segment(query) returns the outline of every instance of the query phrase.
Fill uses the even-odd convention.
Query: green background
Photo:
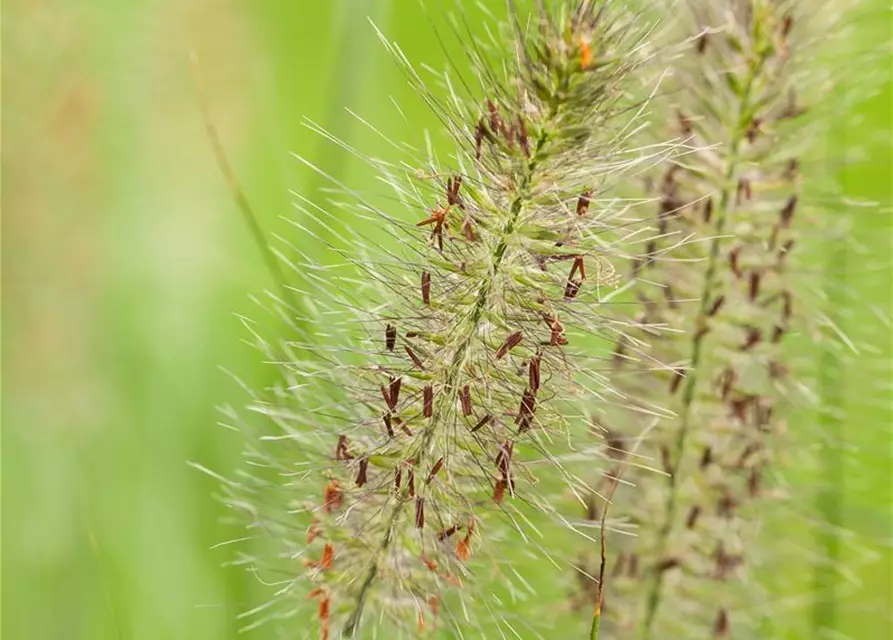
[[[268,233],[289,229],[280,216],[293,216],[288,189],[314,194],[322,184],[288,153],[294,151],[359,189],[374,188],[369,172],[301,125],[304,115],[366,151],[375,150],[375,138],[344,111],[347,106],[401,139],[417,143],[434,120],[415,99],[365,17],[369,15],[411,58],[440,69],[448,63],[419,4],[411,0],[11,0],[3,3],[2,206],[3,216],[2,635],[9,640],[209,638],[237,637],[236,615],[256,602],[261,588],[243,569],[224,566],[233,550],[212,546],[233,536],[222,506],[212,499],[216,483],[186,465],[189,460],[223,471],[236,467],[240,442],[217,424],[216,405],[239,404],[244,398],[220,366],[261,387],[267,374],[255,352],[240,341],[245,337],[234,313],[256,313],[249,296],[271,286],[268,275],[215,164],[204,128],[188,57],[194,50],[201,60],[210,109],[243,187]],[[839,477],[827,506],[879,556],[858,570],[867,585],[855,600],[890,602],[891,433],[890,422],[890,329],[869,332],[881,366],[846,366],[841,434],[851,452],[828,460]],[[838,169],[848,194],[890,202],[891,161],[886,143],[890,136],[890,76],[882,92],[833,130],[830,150],[869,145],[850,167]],[[816,618],[830,618],[845,638],[891,638],[886,613],[833,606],[834,598],[816,609]],[[887,268],[834,270],[842,289],[888,312],[891,299],[891,273]],[[890,212],[859,216],[854,234],[870,252],[850,263],[891,256]],[[876,18],[854,31],[853,43],[890,43],[891,29],[883,2],[872,0]],[[389,95],[402,105],[412,127],[391,107]]]

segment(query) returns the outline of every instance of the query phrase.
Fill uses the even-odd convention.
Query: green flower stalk
[[[785,342],[788,336],[816,328],[809,323],[823,310],[812,296],[816,284],[796,257],[803,244],[824,236],[809,233],[818,220],[829,220],[803,194],[805,177],[823,180],[814,149],[816,128],[830,125],[804,107],[809,97],[829,88],[804,55],[803,46],[838,14],[830,7],[811,15],[805,2],[777,0],[690,0],[682,7],[689,30],[688,50],[679,55],[665,100],[673,133],[690,141],[691,152],[671,160],[650,187],[657,204],[656,224],[659,236],[647,243],[645,260],[635,262],[640,327],[618,340],[614,358],[615,380],[624,369],[631,373],[622,387],[634,401],[629,406],[600,409],[596,418],[618,460],[631,461],[630,443],[643,429],[657,405],[673,411],[677,417],[660,422],[642,449],[657,468],[643,472],[632,464],[627,478],[636,488],[619,487],[612,514],[626,516],[635,537],[617,537],[607,559],[604,633],[613,638],[763,638],[802,598],[800,593],[773,594],[759,573],[793,546],[764,532],[784,512],[792,521],[806,513],[814,492],[788,496],[782,474],[793,455],[785,449],[791,406],[813,382],[815,364],[799,362]],[[644,360],[629,350],[644,339],[654,342],[649,358],[666,364],[657,376],[641,375]],[[666,259],[669,242],[681,237],[697,237]],[[597,519],[600,499],[593,498],[588,517]],[[655,326],[675,329],[654,337]],[[590,596],[596,588],[590,579],[583,581]],[[777,505],[792,499],[791,508]]]
[[[499,582],[514,581],[513,571],[500,569],[501,540],[515,534],[529,550],[546,553],[531,514],[560,518],[548,490],[537,487],[544,468],[578,497],[595,491],[584,478],[603,456],[591,443],[580,405],[604,394],[604,376],[588,370],[600,353],[591,344],[617,334],[617,324],[603,317],[610,292],[621,280],[612,267],[643,228],[626,203],[607,193],[623,171],[656,163],[669,153],[670,145],[633,148],[646,106],[631,99],[631,75],[644,59],[641,21],[603,0],[565,0],[550,8],[539,1],[529,18],[512,8],[504,42],[468,44],[478,86],[457,93],[447,77],[448,98],[440,102],[397,47],[385,41],[411,83],[438,116],[455,148],[452,166],[442,166],[432,154],[395,163],[364,156],[398,197],[382,208],[337,183],[341,195],[331,206],[345,209],[350,219],[374,217],[384,228],[387,240],[370,248],[346,220],[300,197],[297,206],[344,243],[337,251],[349,264],[329,269],[304,259],[297,246],[281,253],[305,281],[296,292],[308,309],[297,322],[286,304],[276,307],[292,333],[273,345],[257,335],[257,343],[282,372],[282,384],[257,398],[252,408],[269,419],[249,440],[246,469],[226,485],[231,506],[250,515],[252,535],[265,550],[242,561],[277,578],[274,601],[253,612],[257,623],[269,618],[315,619],[320,638],[368,636],[411,637],[447,624],[458,633],[475,627],[470,587],[476,568],[495,571]],[[493,613],[505,625],[505,611]]]

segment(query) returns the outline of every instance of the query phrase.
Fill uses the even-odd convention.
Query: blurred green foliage
[[[214,118],[245,190],[267,231],[301,242],[283,218],[293,215],[288,189],[313,195],[323,184],[288,153],[293,150],[358,190],[377,188],[361,164],[302,125],[304,115],[365,151],[375,151],[376,138],[343,109],[349,107],[400,139],[416,142],[437,122],[410,93],[366,19],[368,15],[415,60],[441,69],[448,63],[419,4],[405,0],[80,0],[8,0],[3,7],[3,260],[2,633],[7,640],[209,638],[237,637],[236,615],[259,602],[265,588],[242,568],[226,567],[234,549],[212,547],[239,534],[222,522],[226,509],[212,499],[216,483],[187,466],[190,459],[224,472],[236,466],[240,444],[237,436],[217,426],[215,406],[243,402],[241,392],[218,367],[225,366],[256,387],[270,374],[248,346],[234,313],[256,313],[249,297],[271,284],[213,160],[189,67],[189,52],[198,53]],[[844,440],[851,450],[841,471],[842,525],[860,532],[880,555],[860,575],[872,600],[890,601],[890,444],[890,396],[854,400],[867,375],[857,365],[848,376]],[[840,173],[849,193],[890,203],[891,160],[887,152],[871,153]],[[890,85],[838,130],[832,144],[849,145],[890,133]],[[857,612],[837,620],[842,638],[889,638],[889,617],[883,611]],[[890,219],[887,213],[859,218],[856,233],[872,254],[891,256]],[[892,300],[890,271],[881,269],[845,283],[886,310]],[[881,21],[856,33],[879,44],[890,40],[890,23]],[[890,362],[889,328],[876,340],[877,357]],[[301,248],[318,257],[319,245],[305,240]],[[401,105],[411,125],[392,107],[390,95]]]

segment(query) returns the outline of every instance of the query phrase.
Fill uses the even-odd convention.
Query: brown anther
[[[716,639],[728,637],[730,632],[730,624],[728,612],[725,608],[720,608],[714,623],[713,631],[713,635]]]
[[[680,561],[675,558],[667,558],[660,561],[655,568],[655,570],[659,575],[667,571],[680,566]]]
[[[487,414],[481,418],[478,422],[470,431],[470,433],[474,433],[489,423],[492,418],[491,414]]]
[[[550,342],[549,341],[550,346],[561,346],[566,345],[568,341],[564,336],[564,328],[557,316],[546,317],[549,323],[551,331]]]
[[[508,138],[508,134],[506,130],[504,122],[498,112],[498,105],[488,99],[487,104],[489,115],[489,119],[490,129],[495,133],[502,133],[504,137]]]
[[[359,460],[357,476],[356,475],[355,483],[357,487],[362,487],[367,481],[367,472],[369,463],[368,458],[364,457]]]
[[[415,481],[414,468],[410,467],[407,478],[407,484],[408,492],[410,497],[415,497]]]
[[[522,117],[519,115],[517,119],[517,127],[518,137],[522,150],[526,157],[530,158],[530,146],[528,133],[526,125]]]
[[[742,351],[746,351],[750,349],[756,345],[761,341],[762,337],[762,333],[759,329],[751,326],[748,330],[746,338],[744,343],[741,348]]]
[[[708,198],[705,203],[703,210],[702,218],[704,223],[709,223],[711,219],[713,211],[713,202],[712,198]]]
[[[722,294],[717,298],[716,298],[709,308],[707,314],[708,318],[714,316],[720,310],[724,303],[725,298]]]
[[[568,278],[569,280],[573,279],[577,271],[580,271],[581,280],[585,280],[586,278],[585,264],[583,256],[575,256]]]
[[[572,280],[568,280],[564,293],[565,300],[573,300],[576,296],[579,291],[580,287],[582,283],[580,281]]]
[[[536,397],[535,392],[528,387],[523,394],[522,398],[516,419],[516,423],[519,429],[520,434],[530,428],[531,421],[535,412],[536,404]]]
[[[670,393],[671,395],[676,393],[682,381],[685,377],[685,373],[683,368],[676,368],[673,372],[673,376],[671,380],[670,387]]]
[[[332,563],[334,555],[333,547],[330,543],[326,543],[324,547],[323,554],[322,558],[318,564],[318,567],[322,569],[327,569],[331,568]]]
[[[443,466],[444,462],[444,458],[441,456],[433,466],[428,475],[426,479],[426,484],[430,484],[436,475],[440,470]]]
[[[318,520],[313,519],[310,525],[307,530],[306,539],[307,545],[313,542],[319,534]]]
[[[592,191],[587,189],[579,197],[576,206],[576,216],[583,216],[588,212],[591,201]]]
[[[385,336],[386,348],[388,351],[393,352],[395,346],[397,333],[396,327],[390,324],[387,324],[385,332]]]
[[[473,410],[470,392],[470,386],[465,384],[459,393],[459,398],[463,414],[463,415],[467,416],[472,414]]]
[[[746,422],[747,416],[747,411],[750,407],[753,401],[753,396],[745,395],[745,396],[733,399],[729,402],[729,406],[732,412],[732,415],[742,422]]]
[[[507,487],[507,483],[504,478],[500,478],[495,484],[493,490],[492,499],[496,504],[500,504],[503,502],[505,491]]]
[[[404,348],[407,354],[418,369],[425,371],[425,368],[421,361],[417,356],[412,348],[405,344]]]
[[[387,433],[390,438],[394,438],[395,434],[393,430],[391,417],[390,412],[386,412],[382,417]]]
[[[430,272],[426,271],[423,271],[421,277],[421,292],[423,304],[428,305],[430,304],[430,291],[431,283]]]
[[[789,291],[785,291],[782,293],[783,303],[783,319],[786,321],[790,319],[792,315],[793,311],[793,299],[791,294]]]
[[[742,274],[739,263],[740,251],[741,251],[740,247],[735,247],[729,254],[729,261],[732,271],[736,278],[740,278]]]
[[[470,242],[475,242],[477,238],[474,231],[474,226],[471,219],[467,216],[463,221],[461,226],[461,230],[465,238]]]
[[[792,30],[793,24],[793,20],[794,22],[793,16],[788,15],[785,18],[782,25],[782,29],[781,33],[783,38],[787,38]]]
[[[672,476],[674,472],[672,463],[671,456],[669,449],[666,445],[661,445],[660,450],[661,458],[663,469],[668,475]]]
[[[752,143],[755,141],[761,130],[761,127],[763,123],[763,119],[755,117],[751,121],[747,129],[746,134],[748,142]]]
[[[432,417],[433,413],[433,388],[430,384],[423,388],[423,415],[426,419]]]
[[[450,537],[454,534],[460,529],[460,525],[453,525],[449,527],[441,530],[437,535],[438,541],[442,542]]]
[[[702,455],[700,462],[700,469],[703,470],[711,464],[713,460],[712,450],[710,446],[705,446]]]
[[[517,331],[510,334],[509,335],[504,342],[498,349],[495,356],[497,360],[503,357],[512,349],[519,344],[520,344],[523,338],[523,334],[521,331]]]
[[[449,206],[457,206],[461,209],[465,208],[459,193],[463,179],[462,176],[457,174],[452,178],[448,179],[447,186],[447,201]]]
[[[335,454],[336,460],[352,460],[353,456],[349,452],[347,447],[348,443],[347,437],[343,435],[339,435],[338,442],[336,446],[336,450]]]
[[[780,213],[781,226],[786,229],[790,227],[790,224],[796,209],[798,201],[797,195],[792,195],[785,204]]]
[[[425,519],[424,512],[424,498],[420,496],[415,499],[415,527],[419,529],[424,528]]]
[[[494,464],[504,478],[509,478],[510,465],[514,444],[514,440],[507,440],[501,444],[495,458]]]
[[[755,498],[759,495],[761,477],[758,469],[755,467],[751,469],[748,479],[748,493],[751,498]]]
[[[702,55],[706,50],[708,43],[709,35],[706,31],[700,35],[696,42],[696,47],[697,53]]]
[[[724,402],[730,393],[737,378],[737,375],[734,370],[728,368],[723,371],[719,378],[720,390],[720,396]]]
[[[729,519],[734,515],[734,510],[738,505],[733,495],[727,490],[723,497],[717,502],[717,511],[718,515],[724,518]]]
[[[693,529],[696,524],[701,512],[701,507],[695,504],[689,511],[686,520],[686,529]]]
[[[750,180],[741,176],[738,182],[736,198],[736,203],[739,204],[744,200],[749,201],[752,199],[752,189]]]
[[[750,274],[749,285],[749,297],[751,301],[755,301],[759,294],[760,284],[761,277],[759,272],[753,272]]]
[[[398,492],[400,490],[402,483],[402,469],[399,465],[395,470],[394,487],[395,492]]]
[[[324,502],[323,507],[326,513],[332,513],[341,507],[343,502],[343,493],[340,488],[337,481],[333,479],[326,486],[324,490]]]
[[[529,386],[534,392],[538,391],[540,384],[540,364],[541,360],[539,355],[535,355],[530,361],[528,367],[528,382]]]

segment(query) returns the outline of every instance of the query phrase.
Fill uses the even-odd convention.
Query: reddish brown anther
[[[385,334],[386,349],[392,352],[395,346],[397,333],[396,327],[390,324],[387,324]]]
[[[421,361],[415,353],[413,349],[407,345],[403,347],[410,358],[416,367],[425,372],[425,368]]]
[[[798,199],[796,195],[792,195],[788,200],[780,212],[780,216],[782,227],[786,229],[789,227],[797,206]]]
[[[576,206],[576,215],[581,216],[585,215],[588,211],[590,206],[592,193],[591,190],[587,190],[582,193],[578,199]]]
[[[415,524],[416,528],[421,529],[424,527],[425,520],[424,509],[424,498],[420,496],[415,499]]]
[[[516,423],[519,429],[520,434],[530,428],[531,421],[534,415],[536,404],[536,397],[535,392],[528,387],[523,394],[522,398],[516,419]]]
[[[700,469],[703,470],[709,466],[713,460],[712,450],[710,446],[706,446],[702,452],[702,456],[700,462]]]
[[[762,333],[759,329],[751,326],[748,330],[746,338],[744,343],[741,348],[742,351],[746,351],[749,350],[760,342],[762,338]]]
[[[701,512],[701,506],[695,505],[690,509],[686,518],[686,529],[693,529],[696,524]]]
[[[551,331],[550,342],[549,341],[550,346],[562,346],[567,344],[568,342],[564,335],[564,328],[557,316],[553,316],[547,319],[549,323]]]
[[[423,415],[426,419],[432,417],[433,413],[433,388],[430,384],[423,388]]]
[[[575,256],[568,278],[571,281],[579,270],[582,281],[586,279],[585,263],[583,256]]]
[[[730,624],[728,612],[725,608],[720,608],[715,621],[713,631],[714,638],[718,639],[728,637],[730,632]]]
[[[708,43],[709,39],[709,35],[706,31],[700,35],[696,42],[696,49],[698,54],[704,54],[706,50]]]
[[[749,297],[751,301],[755,301],[759,294],[761,275],[757,272],[753,272],[750,274],[749,285]]]
[[[582,283],[579,281],[569,279],[567,283],[565,288],[564,295],[565,300],[573,300],[578,293]]]
[[[448,205],[453,206],[457,206],[461,209],[465,208],[459,193],[463,179],[461,175],[457,175],[452,178],[448,179],[446,192]]]
[[[711,219],[713,211],[713,202],[712,198],[708,198],[705,203],[703,210],[703,219],[704,223],[709,223]]]
[[[358,465],[358,469],[355,481],[356,487],[362,487],[367,481],[367,472],[369,463],[368,458],[365,457],[360,459]]]
[[[507,487],[507,481],[503,478],[501,478],[495,482],[492,498],[496,504],[500,504],[503,502],[505,491]]]
[[[539,389],[540,383],[540,367],[541,359],[539,355],[535,355],[530,361],[528,367],[528,383],[531,390],[535,393]]]
[[[337,510],[342,506],[343,500],[343,493],[340,488],[337,481],[333,479],[326,486],[324,490],[324,502],[323,507],[326,513],[331,513]]]
[[[489,423],[492,418],[491,414],[485,414],[478,422],[470,431],[470,433],[474,433]]]
[[[739,264],[740,251],[740,247],[736,247],[736,248],[729,252],[729,261],[732,271],[736,278],[740,278],[742,275]]]
[[[676,393],[681,383],[685,376],[684,369],[680,368],[676,368],[673,372],[673,376],[670,383],[670,394],[672,395]]]
[[[530,146],[528,133],[526,125],[522,117],[519,115],[517,119],[517,129],[518,139],[525,157],[530,157]]]
[[[517,331],[510,334],[509,335],[504,342],[498,349],[496,353],[496,359],[500,359],[506,355],[509,351],[519,344],[520,344],[523,338],[523,334],[521,331]]]
[[[407,484],[408,492],[410,497],[415,497],[415,479],[414,468],[410,467],[407,478]]]
[[[393,430],[392,422],[390,412],[386,412],[382,417],[384,425],[385,425],[387,433],[390,438],[394,438],[395,434]]]
[[[338,442],[336,446],[336,450],[335,454],[336,460],[352,460],[353,456],[349,452],[347,447],[348,443],[347,437],[343,435],[339,435]]]
[[[442,456],[433,466],[428,475],[426,479],[426,484],[430,484],[436,475],[440,470],[443,466],[444,462],[444,458]]]
[[[664,472],[671,476],[672,476],[674,472],[672,463],[671,456],[669,449],[666,445],[661,445],[660,450],[662,464]]]
[[[465,384],[459,393],[459,398],[463,414],[463,415],[467,416],[472,414],[473,410],[470,392],[470,386]]]
[[[441,530],[437,535],[438,541],[443,541],[447,539],[457,532],[460,528],[460,525],[455,524],[447,528]]]
[[[715,299],[708,309],[707,314],[708,318],[714,316],[722,307],[725,301],[725,297],[721,295]]]
[[[421,277],[421,292],[423,304],[428,305],[430,304],[430,295],[431,281],[430,272],[426,271],[423,271]]]

